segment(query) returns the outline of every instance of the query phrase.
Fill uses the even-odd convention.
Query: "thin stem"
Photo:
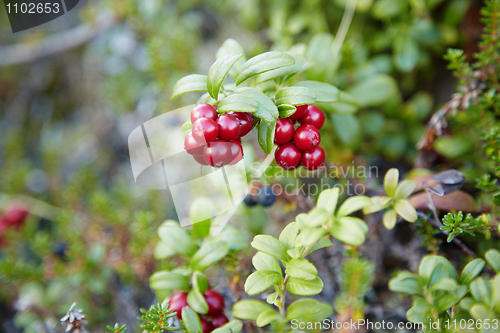
[[[346,3],[345,11],[342,18],[338,31],[331,48],[332,53],[334,58],[336,58],[342,45],[350,25],[355,11],[357,0],[348,0]]]

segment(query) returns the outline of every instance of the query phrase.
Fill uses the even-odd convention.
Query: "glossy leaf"
[[[333,214],[337,205],[339,194],[339,189],[337,188],[333,188],[331,189],[327,189],[321,192],[317,201],[317,207],[322,208],[326,210],[331,214]]]
[[[262,121],[257,125],[258,133],[258,142],[264,153],[271,154],[274,146],[274,141],[276,122],[270,123]]]
[[[256,101],[258,105],[257,111],[253,114],[266,122],[272,123],[276,121],[279,115],[279,111],[273,101],[266,95],[259,90],[254,88],[248,87],[244,87],[236,90],[235,93],[245,95],[250,97]]]
[[[186,329],[188,333],[198,333],[202,332],[202,329],[200,320],[197,314],[189,307],[184,307],[182,310],[182,320]]]
[[[151,275],[150,280],[150,285],[151,289],[156,290],[172,290],[177,289],[184,290],[188,290],[190,285],[188,277],[184,275],[167,271],[157,271]]]
[[[251,320],[255,321],[261,313],[268,311],[273,310],[273,308],[264,302],[252,299],[248,299],[236,302],[233,306],[232,315],[236,318],[247,320]]]
[[[415,209],[407,200],[403,199],[400,199],[396,201],[394,208],[398,214],[399,215],[404,219],[409,222],[415,222],[417,219],[417,213]]]
[[[190,267],[194,270],[203,271],[216,263],[226,256],[229,251],[229,247],[226,242],[223,241],[207,242],[195,253],[191,261]]]
[[[237,320],[232,320],[224,325],[212,331],[211,333],[239,333],[243,330],[243,325],[241,321]]]
[[[208,92],[213,99],[217,100],[220,88],[224,81],[231,68],[235,65],[238,60],[243,57],[243,54],[228,54],[224,56],[216,60],[216,61],[210,68],[208,72],[207,79],[207,88]]]
[[[337,217],[343,217],[351,214],[354,212],[364,208],[370,206],[372,203],[371,199],[365,196],[354,196],[345,200],[344,202],[339,208],[337,212]]]
[[[315,102],[316,96],[313,90],[305,87],[287,87],[279,90],[275,95],[275,103],[278,105],[283,104],[296,105],[311,104]]]
[[[489,265],[493,268],[496,273],[500,273],[500,253],[498,250],[494,249],[491,249],[485,253],[485,258]]]
[[[172,100],[177,97],[183,94],[191,92],[207,92],[207,75],[192,74],[182,78],[174,85],[171,98]]]
[[[282,274],[282,270],[278,262],[275,257],[272,256],[262,252],[257,252],[252,259],[252,263],[254,267],[258,270],[269,270],[277,272],[281,275]]]
[[[295,241],[297,237],[298,231],[298,226],[296,222],[291,222],[284,228],[279,237],[279,241],[283,244],[284,244],[287,249],[293,249],[295,245]]]
[[[256,321],[257,326],[259,327],[263,327],[269,324],[277,319],[280,315],[277,311],[271,310],[263,312],[259,315]]]
[[[305,87],[311,89],[315,93],[316,99],[315,97],[316,102],[321,103],[330,103],[337,102],[340,98],[340,91],[334,86],[330,84],[322,82],[314,81],[302,81],[295,84],[293,86]]]
[[[312,280],[307,280],[291,277],[287,281],[286,289],[290,292],[295,295],[307,296],[319,294],[323,287],[323,283],[321,279],[317,277]]]
[[[245,285],[245,292],[250,295],[254,295],[264,291],[271,286],[279,283],[283,280],[283,276],[275,271],[267,270],[258,270],[250,275],[246,280]]]
[[[295,113],[296,111],[296,107],[292,105],[288,104],[281,104],[278,106],[279,116],[281,118],[285,118],[289,117]]]
[[[268,235],[256,235],[250,245],[257,250],[266,253],[279,259],[285,262],[287,262],[290,258],[286,251],[287,251],[286,246],[278,240],[272,236]]]
[[[411,180],[402,180],[397,186],[394,196],[397,199],[405,199],[413,193],[417,187],[417,183],[415,181]]]
[[[306,259],[302,258],[292,259],[288,264],[285,273],[292,277],[307,280],[312,280],[316,277],[318,273],[316,267]]]
[[[284,52],[279,52],[273,51],[260,54],[250,59],[241,66],[240,71],[235,81],[237,86],[244,81],[258,74],[262,73],[279,68],[292,65],[295,63],[295,59],[290,55]]]
[[[396,192],[397,185],[399,180],[399,171],[394,168],[390,168],[392,169],[388,170],[384,177],[384,188],[386,192],[389,197],[394,197]]]
[[[321,303],[314,299],[304,298],[306,299],[300,299],[293,302],[288,306],[286,314],[288,320],[299,318],[306,318],[310,316],[318,313],[321,311],[322,307]]]
[[[219,113],[234,112],[246,112],[253,113],[257,112],[258,108],[258,102],[251,97],[247,95],[239,94],[233,94],[221,100],[218,106],[217,110]]]
[[[174,251],[177,253],[186,257],[190,257],[197,251],[198,247],[197,242],[185,231],[187,230],[181,228],[178,222],[171,220],[167,220],[158,228],[158,232],[159,236],[163,243],[164,243]]]
[[[481,259],[477,258],[468,263],[464,268],[461,274],[460,280],[460,284],[463,285],[467,285],[481,272],[485,265],[485,261]]]

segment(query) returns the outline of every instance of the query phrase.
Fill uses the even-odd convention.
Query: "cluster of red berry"
[[[0,215],[0,244],[2,244],[6,231],[10,228],[14,228],[19,229],[23,225],[26,218],[29,214],[27,210],[17,205],[10,205],[10,207],[6,208],[2,215]]]
[[[210,165],[216,167],[221,167],[228,164],[233,165],[240,161],[243,156],[243,151],[240,138],[249,133],[254,124],[254,117],[250,113],[240,112],[230,112],[219,116],[216,109],[212,105],[201,103],[192,110],[190,117],[192,125],[192,130],[185,136],[184,146],[185,150],[199,163],[203,165]]]
[[[200,317],[201,325],[204,333],[208,333],[217,328],[222,326],[228,322],[227,317],[223,313],[225,306],[223,297],[214,290],[208,289],[203,295],[208,305],[208,312]],[[184,307],[188,306],[187,299],[187,293],[183,292],[181,293],[177,293],[172,296],[169,302],[169,308],[176,312],[179,319],[183,316],[181,314]]]
[[[312,105],[303,105],[295,107],[297,111],[287,118],[279,118],[276,126],[274,142],[279,146],[275,153],[275,159],[277,164],[284,169],[291,170],[296,168],[301,165],[308,170],[315,170],[324,164],[325,158],[325,152],[319,145],[321,138],[319,130],[323,125],[325,121],[325,115],[321,109]],[[294,122],[300,125],[295,129]]]

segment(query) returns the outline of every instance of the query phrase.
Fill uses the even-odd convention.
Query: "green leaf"
[[[470,284],[470,291],[473,297],[478,301],[490,306],[492,305],[492,291],[490,281],[480,277],[476,279]]]
[[[414,207],[405,199],[400,199],[396,201],[394,208],[398,214],[399,215],[404,219],[409,222],[415,222],[417,219],[417,213]]]
[[[262,252],[257,252],[252,259],[252,263],[255,268],[260,271],[263,270],[269,270],[277,272],[281,275],[282,274],[282,270],[278,262],[275,257],[272,256]]]
[[[259,315],[264,312],[273,310],[273,308],[267,304],[263,302],[257,300],[249,299],[245,299],[247,300],[242,300],[235,303],[232,310],[232,315],[236,318],[247,320],[251,320],[256,321]]]
[[[188,304],[192,309],[198,313],[202,314],[206,314],[208,311],[208,305],[203,295],[203,293],[208,289],[208,283],[206,278],[203,274],[199,272],[195,272],[192,277],[192,288],[188,293],[187,300]]]
[[[239,70],[243,64],[246,60],[245,56],[245,52],[241,45],[235,40],[231,38],[227,38],[223,43],[216,53],[216,60],[230,54],[241,54],[244,56],[238,60],[230,70],[229,73],[232,77],[236,77]]]
[[[275,271],[267,270],[259,270],[249,275],[245,283],[245,292],[250,295],[254,295],[264,291],[271,286],[279,283],[283,280],[283,276]]]
[[[419,282],[415,276],[416,275],[406,271],[401,272],[395,277],[390,280],[388,286],[391,291],[404,293],[422,295],[423,293],[423,289]]]
[[[498,328],[497,323],[493,322],[496,318],[495,314],[485,306],[482,304],[476,304],[471,307],[470,312],[471,316],[475,319],[479,327],[479,323],[486,323],[487,319],[491,325],[487,329],[484,325],[480,332],[483,333],[494,333],[498,332]]]
[[[348,217],[343,217],[335,220],[333,224],[330,226],[329,231],[334,237],[343,242],[352,246],[359,246],[364,242],[365,238],[365,231],[356,223],[352,223],[352,219]]]
[[[453,295],[447,295],[445,294],[440,297],[435,303],[435,307],[438,313],[443,312],[448,310],[457,304],[459,300],[457,296]]]
[[[440,291],[453,291],[457,289],[458,288],[458,284],[455,279],[449,278],[444,278],[440,279],[429,288],[430,292],[439,290]]]
[[[223,241],[216,241],[214,242],[210,242],[203,244],[201,248],[195,253],[191,261],[190,267],[194,270],[203,271],[216,263],[226,256],[229,251],[229,247],[227,243]]]
[[[341,217],[347,216],[351,214],[356,211],[368,206],[372,205],[372,203],[371,199],[365,196],[356,196],[346,199],[344,202],[339,208],[336,215],[340,218]]]
[[[182,78],[174,85],[171,98],[172,100],[177,97],[185,93],[194,92],[200,92],[198,91],[207,92],[207,75],[192,74]]]
[[[296,243],[297,246],[309,247],[313,245],[320,239],[324,236],[325,232],[326,231],[322,228],[306,227],[308,228],[303,229],[297,238]]]
[[[172,256],[176,254],[173,250],[160,240],[156,245],[154,251],[154,257],[156,260],[160,260],[165,259]]]
[[[311,89],[315,93],[316,97],[316,102],[323,103],[330,103],[337,102],[340,98],[340,91],[334,86],[330,84],[322,82],[314,81],[302,81],[293,85],[296,86],[305,87]]]
[[[287,52],[287,54],[293,57],[295,62],[294,64],[289,66],[283,67],[266,72],[257,76],[255,82],[260,83],[271,80],[285,77],[288,78],[302,71],[306,68],[306,62],[305,58],[301,55],[293,52]]]
[[[405,36],[398,36],[401,38],[396,38],[394,45],[394,63],[398,69],[404,72],[409,72],[413,70],[417,65],[418,61],[421,57],[420,51],[417,43],[412,37],[407,35]]]
[[[170,249],[183,256],[187,257],[191,257],[195,253],[198,248],[197,242],[183,229],[180,226],[176,221],[171,220],[167,220],[163,223],[162,223],[158,229],[158,233],[160,238]]]
[[[433,275],[434,271],[440,263],[448,268],[448,276],[453,278],[458,281],[458,275],[455,269],[451,263],[445,258],[441,256],[433,255],[426,255],[421,261],[419,267],[418,274],[424,279],[424,283],[427,284],[430,280]]]
[[[433,147],[437,152],[450,159],[455,159],[460,157],[472,151],[474,147],[474,142],[469,138],[465,136],[456,135],[454,136],[444,136],[436,138],[433,144]]]
[[[184,275],[167,271],[156,271],[150,278],[150,285],[151,289],[156,290],[172,290],[177,289],[184,290],[188,290],[190,285],[188,277]]]
[[[316,278],[318,273],[316,267],[311,263],[307,260],[303,258],[299,258],[297,259],[292,259],[288,264],[285,273],[292,277],[307,280],[312,280]]]
[[[395,210],[391,209],[387,211],[386,211],[383,216],[383,223],[386,228],[390,230],[392,230],[394,227],[396,223],[397,219],[397,214]]]
[[[236,93],[228,96],[221,100],[218,106],[217,110],[219,113],[234,112],[246,112],[253,113],[257,112],[258,108],[258,104],[256,100],[251,97],[250,96]]]
[[[241,321],[237,320],[232,320],[224,325],[212,331],[212,333],[239,333],[243,330],[243,325]]]
[[[295,245],[295,241],[297,237],[298,231],[298,226],[296,222],[291,222],[284,228],[279,237],[279,241],[284,244],[287,249],[293,249]]]
[[[391,76],[384,74],[377,74],[371,76],[357,84],[349,91],[359,103],[359,106],[363,108],[368,107],[373,107],[382,105],[391,100],[396,100],[400,99],[399,90],[396,80]]]
[[[288,307],[286,313],[287,319],[290,320],[300,318],[306,318],[310,316],[314,315],[320,312],[322,308],[321,303],[314,299],[304,298],[306,299],[300,299],[291,303]]]
[[[399,179],[399,171],[394,168],[390,168],[392,169],[388,170],[384,177],[384,187],[386,192],[389,197],[395,197],[396,190]]]
[[[333,246],[333,244],[328,237],[321,237],[314,245],[309,251],[307,254],[308,255],[313,252],[319,249],[327,247]]]
[[[359,122],[356,117],[351,114],[332,114],[331,117],[335,130],[340,140],[346,145],[351,148],[355,148],[359,146],[361,142],[362,137],[361,128]]]
[[[207,78],[207,88],[208,92],[213,99],[217,100],[220,88],[224,81],[231,68],[235,65],[238,60],[243,57],[243,54],[228,54],[216,60],[216,62],[210,67]]]
[[[331,214],[333,214],[337,205],[339,194],[339,190],[336,186],[335,188],[327,189],[321,192],[317,201],[317,207],[322,208],[326,210]]]
[[[202,329],[200,320],[198,316],[192,309],[188,307],[184,307],[182,310],[182,320],[186,329],[188,333],[201,333]]]
[[[307,280],[291,277],[287,280],[286,289],[293,294],[296,295],[306,296],[319,294],[323,288],[323,284],[322,280],[318,277],[312,280]]]
[[[352,114],[357,112],[359,108],[359,105],[356,99],[350,94],[344,91],[340,91],[339,96],[339,100],[334,103],[320,103],[316,102],[315,104],[319,107],[324,111],[329,113],[346,114]]]
[[[314,103],[316,98],[316,94],[311,89],[304,87],[287,87],[279,90],[275,95],[275,103],[278,105],[282,104],[297,105],[310,104]]]
[[[290,258],[287,253],[287,247],[278,240],[272,236],[268,235],[257,235],[251,243],[252,247],[257,250],[268,254],[281,260],[287,263]]]
[[[248,237],[242,232],[231,225],[226,225],[224,228],[216,237],[212,238],[212,241],[222,241],[226,242],[229,246],[231,250],[235,250],[240,249],[247,246],[249,243]]]
[[[316,33],[311,39],[307,47],[305,55],[306,59],[312,63],[311,67],[307,69],[307,77],[313,80],[324,82],[330,82],[334,77],[335,72],[340,63],[341,57],[339,56],[333,59],[333,55],[331,51],[334,38],[330,33]]]
[[[269,52],[263,53],[254,57],[250,59],[241,66],[240,71],[235,81],[237,86],[238,85],[249,78],[261,73],[262,73],[279,68],[292,65],[295,63],[295,59],[290,55],[284,52],[277,52]]]
[[[263,121],[259,121],[261,122],[257,125],[258,133],[258,142],[264,153],[269,154],[271,153],[274,145],[274,141],[276,122],[270,123]]]
[[[307,218],[306,222],[309,227],[314,227],[321,226],[327,224],[327,222],[333,218],[333,216],[326,210],[322,208],[316,207],[315,207],[307,214]]]
[[[496,273],[500,273],[500,253],[498,250],[494,249],[491,249],[485,253],[485,258],[489,265],[493,268]]]
[[[256,101],[258,105],[258,108],[254,115],[269,123],[276,121],[279,115],[279,111],[273,101],[266,95],[259,90],[251,87],[244,87],[236,90],[235,93],[245,95],[250,97]]]
[[[467,285],[481,272],[485,265],[485,261],[481,259],[478,258],[473,260],[466,265],[461,273],[460,282],[461,285]]]
[[[295,259],[301,257],[302,253],[303,255],[304,247],[300,246],[294,248],[293,249],[287,250],[287,252],[291,257],[291,258]]]
[[[495,306],[495,310],[498,312],[500,312],[500,274],[498,274],[493,278],[492,283],[492,295],[494,302]]]
[[[295,113],[296,111],[296,107],[292,105],[288,104],[281,104],[278,106],[279,116],[281,118],[285,118],[289,117]]]
[[[395,199],[405,199],[413,193],[417,187],[417,183],[415,181],[411,180],[404,180],[398,184],[394,195]]]
[[[257,326],[259,327],[263,327],[269,324],[277,319],[280,315],[279,313],[273,310],[269,310],[264,312],[259,315],[256,321]]]

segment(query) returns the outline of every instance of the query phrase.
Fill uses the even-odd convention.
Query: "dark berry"
[[[295,129],[293,124],[292,121],[286,118],[278,118],[276,125],[274,142],[279,145],[281,145],[290,142],[293,138]]]
[[[255,198],[252,194],[247,194],[244,199],[243,202],[244,200],[245,205],[249,206],[249,207],[253,206],[257,204],[257,202]]]
[[[221,314],[224,309],[224,299],[220,294],[213,290],[209,289],[208,288],[203,295],[208,305],[208,310],[207,315],[211,316],[215,316]]]
[[[233,165],[239,162],[243,157],[243,150],[240,142],[236,139],[232,140],[227,143],[230,145],[231,154],[230,161],[228,164]]]
[[[53,248],[53,253],[58,256],[62,258],[65,258],[66,256],[66,252],[68,248],[68,245],[64,242],[60,241],[55,244]]]
[[[217,119],[218,133],[218,138],[227,141],[235,139],[240,136],[240,123],[237,117],[230,114],[223,114]]]
[[[203,156],[204,155],[200,156],[192,155],[192,156],[199,164],[204,165],[209,165],[205,160]]]
[[[265,185],[264,185],[259,188],[257,196],[257,203],[261,205],[266,207],[271,205],[275,202],[276,198],[276,197],[272,190],[271,186]]]
[[[228,322],[228,320],[226,316],[222,314],[218,316],[213,318],[212,320],[212,324],[214,328],[218,328],[222,326]]]
[[[201,118],[196,120],[192,128],[192,134],[194,139],[200,144],[204,145],[209,142],[216,140],[218,135],[218,127],[215,121],[211,119],[207,118]]]
[[[5,210],[3,218],[5,221],[4,223],[9,227],[21,227],[29,214],[27,210],[21,207],[15,206],[11,206],[13,207],[8,208]]]
[[[221,167],[227,164],[232,161],[231,158],[232,157],[231,144],[227,142],[220,140],[216,140],[216,141],[208,143],[208,145],[204,148],[203,152],[203,156],[206,162],[210,165],[216,167]]]
[[[278,147],[275,153],[275,158],[277,165],[286,170],[291,170],[296,168],[299,164],[302,156],[302,152],[292,143],[288,143]]]
[[[190,117],[192,125],[197,120],[201,118],[207,118],[211,119],[215,121],[217,120],[218,114],[216,110],[212,105],[203,103],[198,104],[192,111]]]
[[[325,119],[325,115],[323,111],[318,107],[317,106],[309,105],[304,115],[299,121],[302,125],[311,125],[319,129],[324,125]]]
[[[245,112],[232,112],[234,113],[229,113],[234,116],[239,120],[240,128],[240,137],[242,137],[246,135],[250,132],[253,127],[254,123],[254,117],[251,113]]]
[[[303,153],[302,156],[301,163],[304,168],[308,170],[314,170],[324,165],[325,158],[325,154],[324,150],[320,147],[319,146],[314,149]]]
[[[214,328],[213,324],[209,322],[202,318],[200,318],[200,321],[203,333],[211,333]]]
[[[180,319],[182,319],[182,309],[187,306],[188,306],[187,300],[187,296],[188,294],[184,292],[180,292],[182,293],[177,293],[172,296],[169,302],[169,306],[168,307],[173,310],[171,311],[177,312],[176,316]]]
[[[199,144],[194,138],[192,134],[192,131],[189,131],[185,138],[184,143],[184,149],[191,155],[197,156],[201,156],[203,153],[203,149],[205,145]]]
[[[317,128],[311,125],[302,125],[295,130],[294,139],[294,143],[300,150],[304,151],[308,151],[313,149],[317,147],[321,141],[321,137],[319,132]]]
[[[288,117],[291,120],[297,120],[301,118],[305,113],[308,106],[309,105],[299,105],[301,106],[296,106],[296,110],[292,115]]]

